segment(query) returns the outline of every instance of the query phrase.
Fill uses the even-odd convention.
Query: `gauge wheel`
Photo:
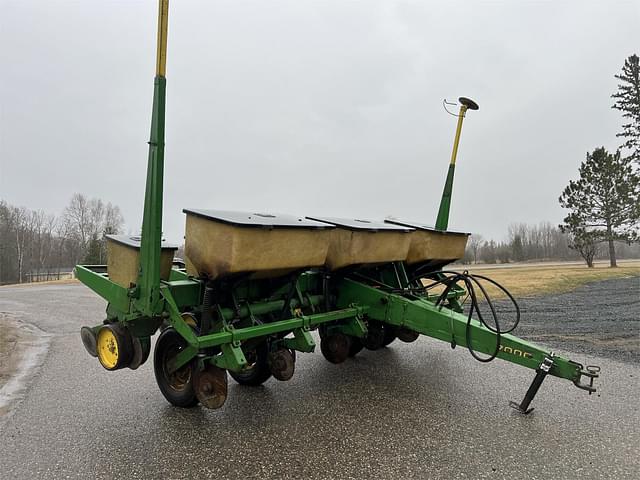
[[[397,337],[396,332],[396,328],[393,326],[385,323],[384,328],[384,336],[383,345],[386,346],[390,345]]]
[[[351,344],[349,350],[348,357],[352,357],[356,356],[359,352],[363,350],[364,346],[360,338],[356,337],[351,337]]]
[[[351,345],[351,337],[341,332],[336,332],[328,335],[321,339],[320,348],[325,359],[332,363],[337,364],[344,362],[348,357]]]
[[[382,322],[374,321],[370,320],[367,325],[367,333],[361,340],[365,348],[369,350],[377,350],[385,346],[385,327]]]
[[[187,344],[183,338],[172,326],[162,331],[156,343],[154,353],[154,370],[157,383],[161,392],[168,402],[175,406],[185,408],[190,408],[198,405],[198,400],[195,394],[193,382],[194,376],[194,363],[190,362],[183,366],[175,372],[169,373],[168,368],[168,362],[185,348]]]
[[[268,345],[264,342],[258,345],[255,349],[244,352],[247,361],[247,365],[245,369],[239,372],[228,371],[230,375],[239,385],[253,386],[257,386],[261,385],[269,379],[272,375],[268,363]]]

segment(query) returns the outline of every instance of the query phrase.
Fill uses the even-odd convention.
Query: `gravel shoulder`
[[[528,297],[518,300],[522,313],[522,321],[514,333],[529,340],[556,348],[633,363],[640,364],[640,277],[605,280],[584,285],[571,292],[561,294],[536,297]]]

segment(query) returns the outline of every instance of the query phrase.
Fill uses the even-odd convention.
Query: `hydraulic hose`
[[[414,276],[413,281],[425,279],[433,280],[432,283],[423,287],[424,290],[428,290],[438,285],[442,285],[446,287],[436,300],[435,305],[442,308],[450,292],[458,283],[463,282],[471,302],[468,314],[465,335],[468,350],[475,359],[481,362],[489,362],[496,358],[499,352],[501,335],[512,332],[517,326],[520,320],[520,309],[515,299],[508,290],[497,282],[485,276],[470,274],[467,270],[460,272],[442,270]],[[501,329],[496,309],[489,295],[480,280],[488,282],[503,292],[515,307],[516,317],[514,323],[507,329]],[[495,350],[486,358],[480,357],[472,346],[472,333],[471,322],[474,311],[482,325],[496,334],[496,343]],[[480,310],[476,288],[478,288],[489,306],[494,325],[487,323]]]

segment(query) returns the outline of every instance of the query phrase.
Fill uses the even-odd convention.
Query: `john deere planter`
[[[260,385],[272,377],[283,382],[293,376],[298,352],[313,352],[317,346],[312,331],[318,330],[322,355],[332,363],[342,363],[365,348],[376,351],[397,339],[409,343],[424,335],[468,349],[473,357],[483,362],[499,358],[535,371],[535,377],[522,402],[513,405],[524,414],[547,374],[568,380],[591,394],[599,369],[574,362],[511,335],[519,319],[519,307],[505,289],[485,277],[443,270],[445,266],[463,256],[468,234],[447,231],[455,165],[462,124],[467,111],[479,109],[477,103],[461,97],[453,151],[435,227],[403,220],[378,221],[187,209],[184,265],[173,261],[175,247],[162,244],[162,218],[168,1],[160,0],[157,59],[142,230],[140,238],[118,236],[108,237],[108,266],[76,266],[77,278],[107,301],[106,319],[94,327],[82,327],[81,338],[87,350],[108,371],[141,366],[150,354],[152,336],[159,331],[153,357],[155,375],[162,394],[174,406],[221,408],[227,396],[228,373],[238,384]],[[510,318],[501,317],[487,293],[487,287],[502,289],[513,302]]]

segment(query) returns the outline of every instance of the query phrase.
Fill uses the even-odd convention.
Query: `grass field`
[[[593,268],[588,268],[584,265],[570,263],[564,264],[560,263],[546,264],[523,265],[523,264],[502,267],[473,266],[467,267],[470,273],[486,276],[496,281],[505,287],[516,297],[540,295],[567,292],[587,283],[612,278],[639,277],[638,290],[635,294],[640,294],[640,260],[619,262],[618,268],[610,268],[606,263],[599,263]],[[498,289],[491,288],[489,292],[492,297],[499,298]],[[456,272],[462,268],[455,268]]]

